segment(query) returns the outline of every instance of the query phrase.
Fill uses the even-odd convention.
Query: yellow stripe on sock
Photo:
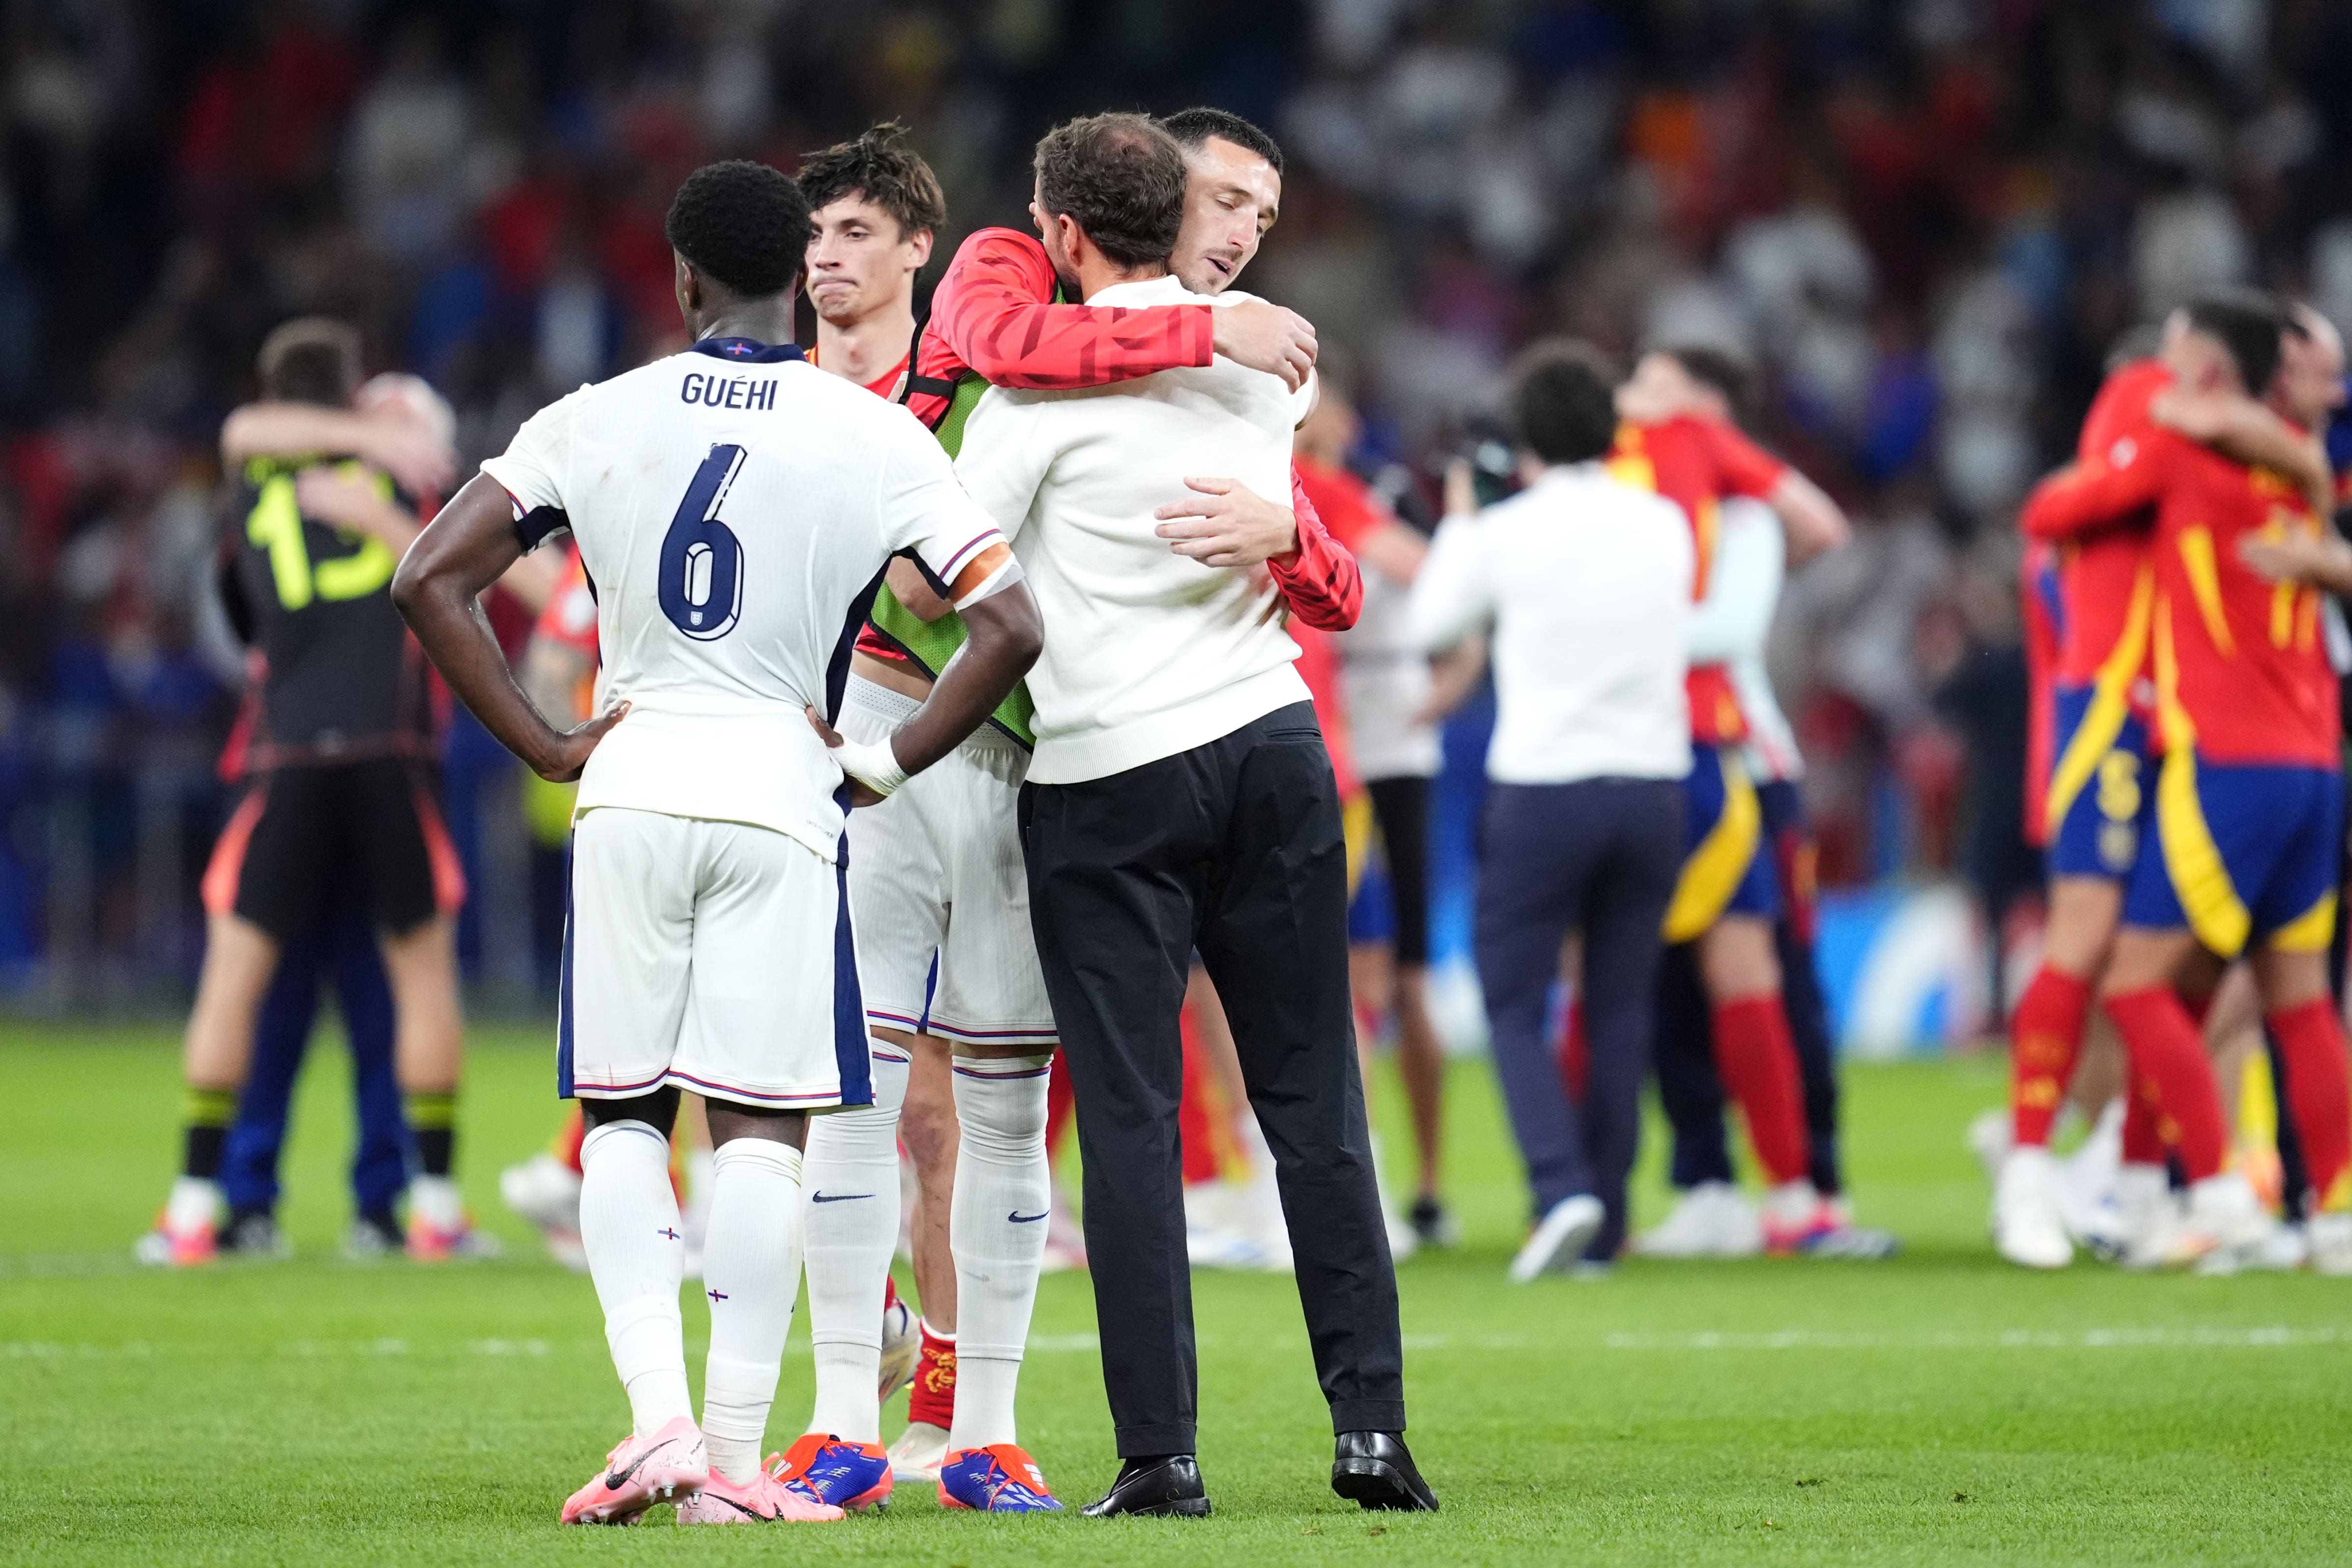
[[[414,1092],[404,1096],[404,1113],[410,1127],[418,1131],[448,1129],[454,1126],[457,1095],[453,1092],[425,1093]]]
[[[189,1125],[206,1127],[226,1127],[234,1121],[237,1097],[236,1091],[197,1088],[191,1086],[186,1091],[184,1105],[184,1122]]]

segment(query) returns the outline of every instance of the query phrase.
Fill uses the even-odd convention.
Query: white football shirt
[[[1015,538],[1014,548],[1045,623],[1045,650],[1027,679],[1036,707],[1031,782],[1063,784],[1100,778],[1212,742],[1286,705],[1308,700],[1279,591],[1265,574],[1212,568],[1174,553],[1156,533],[1159,505],[1192,497],[1186,476],[1230,476],[1278,506],[1290,495],[1292,428],[1313,408],[1315,382],[1291,392],[1279,379],[1220,356],[1210,366],[1174,369],[1095,387],[1061,391],[988,390],[966,424],[957,467],[979,504]],[[1213,298],[1192,294],[1172,276],[1103,287],[1087,304],[1137,308],[1180,303],[1230,308],[1251,298],[1234,290]]]
[[[537,413],[483,470],[508,490],[529,535],[568,524],[596,595],[600,647],[599,710],[625,699],[631,710],[604,738],[585,766],[575,810],[618,806],[695,819],[744,822],[785,833],[832,860],[843,821],[842,773],[806,720],[804,706],[837,715],[854,637],[887,558],[911,549],[940,583],[950,583],[1003,536],[965,494],[938,441],[905,409],[806,364],[795,348],[719,339],[572,393]]]

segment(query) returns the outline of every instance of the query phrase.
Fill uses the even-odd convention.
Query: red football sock
[[[2329,998],[2324,996],[2267,1017],[2283,1061],[2285,1098],[2302,1149],[2315,1201],[2320,1212],[2342,1208],[2352,1197],[2352,1071],[2347,1067],[2346,1037]]]
[[[1074,1094],[1064,1053],[1057,1048],[1051,1060],[1048,1081],[1047,1120],[1045,1136],[1049,1162],[1057,1157],[1060,1144],[1074,1118]]]
[[[585,1137],[584,1115],[576,1103],[568,1111],[567,1119],[551,1145],[551,1152],[569,1168],[576,1174],[581,1171],[581,1149]]]
[[[952,1428],[956,1372],[955,1338],[951,1335],[943,1337],[936,1334],[927,1321],[919,1324],[921,1344],[918,1370],[909,1390],[908,1418],[911,1423],[925,1423],[943,1428]]]
[[[1571,1100],[1582,1103],[1589,1071],[1589,1044],[1585,1034],[1580,996],[1571,998],[1564,1010],[1561,1036],[1557,1046],[1556,1055],[1563,1082]]]
[[[1774,1186],[1808,1177],[1811,1146],[1804,1119],[1799,1068],[1780,996],[1777,990],[1717,1005],[1713,1013],[1715,1058],[1718,1072],[1742,1111],[1753,1153]]]
[[[2229,1143],[2229,1129],[2218,1087],[2198,1029],[2188,1009],[2169,987],[2155,987],[2105,998],[2104,1007],[2124,1038],[2136,1090],[2156,1103],[2159,1134],[2179,1154],[2187,1179],[2193,1182],[2216,1175],[2224,1167]]]
[[[2019,1002],[2011,1025],[2012,1045],[2011,1107],[2015,1145],[2046,1147],[2053,1122],[2074,1072],[2083,1040],[2091,994],[2085,981],[2046,966],[2039,969]]]
[[[2136,1083],[2129,1083],[2125,1091],[2126,1111],[2121,1131],[2121,1160],[2126,1165],[2165,1166],[2169,1153],[2163,1137],[2158,1112],[2151,1098],[2140,1092]]]

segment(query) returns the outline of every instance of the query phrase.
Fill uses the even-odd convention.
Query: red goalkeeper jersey
[[[1719,502],[1725,496],[1767,497],[1788,471],[1787,465],[1725,423],[1685,416],[1651,424],[1622,423],[1608,461],[1610,472],[1622,481],[1650,489],[1677,503],[1691,522],[1696,548],[1693,600],[1705,597],[1719,528]],[[1693,739],[1710,745],[1737,743],[1746,737],[1747,727],[1726,664],[1692,666],[1685,678]]]
[[[1010,229],[987,227],[965,239],[935,288],[929,324],[919,338],[907,402],[910,409],[939,434],[951,454],[960,449],[962,423],[987,385],[1034,390],[1063,390],[1105,384],[1176,368],[1206,366],[1214,359],[1212,306],[1181,305],[1136,308],[1055,303],[1058,279],[1040,240]],[[1266,563],[1287,605],[1306,625],[1341,632],[1352,626],[1362,604],[1360,573],[1355,559],[1322,526],[1294,470],[1291,499],[1299,546],[1293,555]]]
[[[2064,538],[2154,507],[2152,647],[2159,730],[2166,748],[2192,745],[2200,757],[2219,762],[2337,767],[2340,729],[2336,675],[2328,664],[2320,627],[2320,592],[2306,584],[2268,581],[2247,565],[2239,553],[2245,540],[2319,531],[2321,525],[2295,484],[2267,470],[2246,466],[2160,429],[2043,481],[2029,502],[2025,521],[2041,537]]]

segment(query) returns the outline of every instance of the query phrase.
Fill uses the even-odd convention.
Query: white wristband
[[[831,754],[846,777],[863,783],[877,794],[887,798],[909,777],[897,758],[889,738],[877,742],[865,742],[845,739]]]

